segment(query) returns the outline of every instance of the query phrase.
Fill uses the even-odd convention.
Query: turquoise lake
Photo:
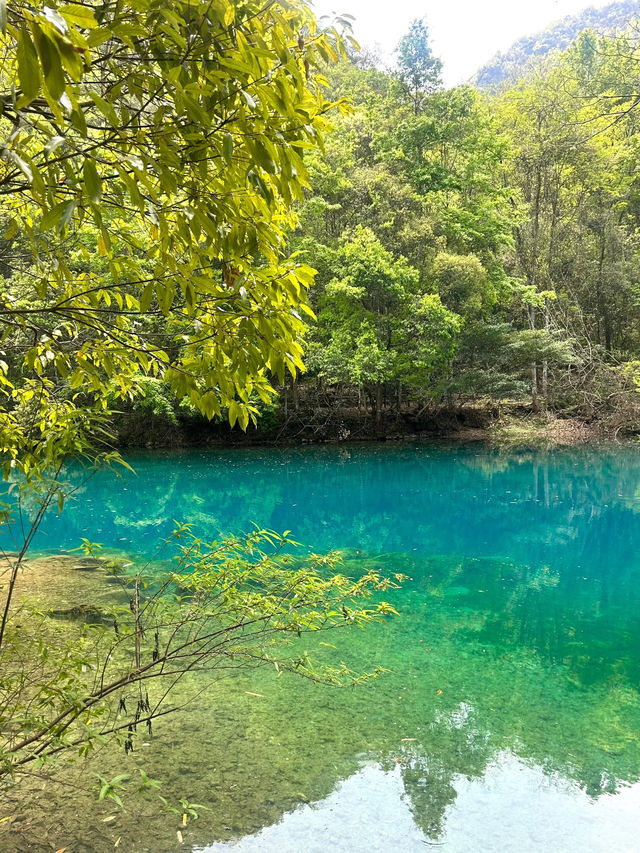
[[[337,641],[342,659],[358,670],[381,664],[390,671],[375,682],[355,689],[335,690],[262,670],[235,675],[196,700],[179,722],[161,722],[150,745],[116,764],[146,767],[152,777],[166,779],[166,791],[207,807],[183,831],[183,848],[208,853],[425,850],[464,853],[544,851],[548,853],[631,853],[640,848],[640,445],[501,451],[482,444],[409,444],[279,449],[254,448],[135,454],[127,457],[137,474],[100,474],[82,487],[60,517],[49,514],[33,546],[43,553],[75,548],[83,536],[136,559],[151,557],[176,520],[191,522],[204,538],[248,529],[251,523],[285,531],[316,552],[342,549],[347,570],[369,566],[410,576],[402,588],[386,596],[401,613],[384,624],[342,633]],[[132,807],[114,816],[69,792],[40,805],[52,842],[79,851],[122,849],[155,853],[176,849],[177,821]],[[53,849],[33,842],[10,850]]]

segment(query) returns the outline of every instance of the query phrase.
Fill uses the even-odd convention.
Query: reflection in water
[[[259,448],[185,452],[181,454],[149,453],[129,457],[138,476],[127,475],[122,483],[112,474],[99,475],[82,488],[60,518],[50,513],[37,544],[41,548],[75,547],[81,537],[89,535],[100,542],[138,554],[153,552],[160,537],[170,532],[175,518],[193,523],[207,534],[247,528],[251,522],[281,530],[292,529],[300,541],[321,551],[334,547],[361,549],[371,553],[453,554],[470,557],[501,557],[540,567],[554,563],[597,570],[604,578],[623,561],[634,558],[640,545],[640,452],[633,446],[599,450],[564,449],[503,455],[480,446],[418,446],[336,447],[279,450]]]
[[[187,828],[157,811],[157,803],[136,803],[118,814],[81,787],[42,797],[34,790],[33,809],[19,834],[0,838],[2,850],[59,849],[74,839],[78,850],[126,850],[155,853],[173,848],[179,829],[193,850],[425,850],[425,841],[444,851],[636,851],[640,766],[640,452],[633,446],[501,454],[481,446],[412,446],[223,451],[141,455],[131,459],[139,476],[126,478],[123,491],[106,475],[90,482],[63,518],[49,517],[37,546],[43,549],[71,548],[84,536],[135,556],[151,553],[174,519],[187,520],[204,536],[260,525],[293,530],[297,539],[318,549],[343,548],[348,574],[372,567],[406,573],[411,579],[391,598],[401,615],[383,625],[330,638],[337,650],[312,637],[301,642],[320,659],[367,671],[379,663],[391,670],[378,681],[351,692],[324,689],[268,670],[241,674],[211,688],[180,721],[158,720],[157,737],[131,755],[101,755],[103,775],[140,769],[164,781],[163,794],[173,802],[182,797],[208,807]],[[84,780],[95,767],[80,767]]]
[[[395,849],[424,851],[424,835],[414,824],[411,811],[403,796],[402,778],[398,770],[386,772],[377,765],[368,765],[340,784],[335,792],[321,802],[303,806],[284,816],[282,821],[238,842],[220,843],[193,849],[205,853],[301,853],[324,853],[328,851],[351,853],[355,850],[386,851]]]
[[[321,802],[302,806],[284,816],[280,822],[244,839],[193,848],[198,853],[301,853],[350,853],[361,851],[387,853],[392,850],[420,853],[430,847],[446,853],[538,853],[543,850],[555,853],[636,853],[637,845],[632,839],[636,836],[640,809],[640,784],[625,789],[616,796],[605,796],[594,802],[576,786],[535,767],[527,766],[510,754],[500,754],[490,765],[481,781],[459,776],[454,780],[455,804],[448,810],[445,833],[437,843],[414,824],[400,768],[386,771],[378,765],[368,765],[340,784],[332,794]]]

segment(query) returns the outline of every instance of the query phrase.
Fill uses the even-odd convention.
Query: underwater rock
[[[70,620],[81,620],[86,623],[90,624],[110,622],[113,620],[113,616],[100,608],[93,605],[85,604],[78,604],[65,609],[50,610],[49,615],[55,618]]]

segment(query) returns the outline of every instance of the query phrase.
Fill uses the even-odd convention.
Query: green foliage
[[[141,396],[135,399],[133,409],[136,414],[147,420],[147,426],[150,426],[154,419],[158,419],[166,426],[177,426],[177,418],[173,401],[170,395],[168,387],[160,380],[152,378],[143,380],[140,384]]]
[[[354,112],[338,119],[328,147],[310,160],[313,194],[303,204],[295,242],[319,272],[310,296],[319,321],[308,332],[310,373],[329,384],[367,389],[379,416],[381,405],[399,416],[405,408],[423,411],[426,403],[449,407],[482,397],[527,399],[535,409],[552,406],[588,417],[607,406],[603,391],[606,375],[616,391],[609,406],[625,408],[623,386],[615,362],[633,359],[640,345],[637,329],[640,198],[638,190],[637,36],[602,38],[588,32],[529,83],[525,81],[491,99],[466,86],[444,91],[422,85],[419,108],[407,103],[397,80],[365,65],[341,63],[328,75],[335,94],[351,90],[357,94]],[[451,313],[443,327],[435,316],[426,322],[419,308],[429,294]],[[390,259],[404,257],[418,278],[399,284]],[[425,57],[430,56],[426,29],[414,27],[402,43],[409,46],[419,37]],[[367,231],[368,245],[352,236]],[[354,244],[347,253],[344,239]]]
[[[275,427],[278,403],[274,385],[300,373],[304,345],[310,375],[301,388],[328,389],[381,421],[480,398],[530,400],[530,405],[594,418],[618,408],[637,393],[640,290],[640,127],[637,109],[638,46],[634,38],[602,39],[587,33],[536,77],[491,99],[466,86],[443,92],[425,26],[418,21],[400,44],[400,73],[383,73],[364,58],[349,59],[339,34],[320,31],[303,3],[138,3],[122,7],[10,5],[3,25],[0,128],[6,141],[0,173],[2,240],[0,247],[0,429],[8,493],[0,510],[4,525],[30,521],[18,559],[8,566],[8,596],[0,627],[0,685],[3,695],[3,777],[47,769],[59,752],[87,755],[107,738],[118,737],[128,752],[161,707],[165,675],[263,663],[337,686],[362,680],[344,665],[319,668],[294,644],[307,631],[363,624],[394,611],[377,597],[391,584],[373,571],[351,579],[340,573],[335,556],[299,560],[287,552],[291,542],[268,531],[204,544],[182,527],[180,559],[167,573],[112,564],[107,570],[119,593],[90,627],[56,636],[38,609],[10,607],[19,570],[43,512],[67,499],[64,465],[68,458],[83,459],[87,474],[119,460],[110,447],[114,409],[132,413],[147,431],[173,432],[190,420],[214,418],[245,429],[252,419]],[[155,788],[154,779],[98,778],[98,797],[120,804],[125,787]],[[179,813],[195,818],[199,806],[183,801]],[[15,663],[29,656],[35,667],[27,672]]]
[[[396,78],[368,68],[340,62],[328,75],[335,96],[348,90],[357,94],[354,112],[338,119],[324,151],[310,159],[313,192],[302,208],[295,243],[319,272],[310,296],[319,321],[308,330],[309,373],[330,385],[356,386],[367,393],[378,418],[391,399],[397,413],[405,405],[440,404],[452,389],[460,335],[466,323],[485,317],[488,321],[511,297],[512,283],[506,265],[519,215],[502,180],[508,142],[484,101],[468,87],[441,92],[424,82],[418,112],[407,103]]]
[[[130,774],[126,773],[117,775],[110,780],[108,780],[101,775],[96,773],[98,781],[98,801],[101,802],[105,799],[109,799],[116,803],[121,808],[123,808],[123,803],[118,791],[122,791],[126,789],[126,784],[130,779]]]
[[[438,296],[420,293],[419,274],[403,257],[396,258],[384,248],[370,229],[358,227],[353,233],[346,235],[334,253],[332,265],[337,274],[326,286],[319,300],[319,317],[317,333],[320,345],[310,352],[310,368],[331,382],[349,382],[375,393],[385,383],[396,381],[407,382],[422,387],[428,383],[436,369],[445,365],[452,356],[456,332],[459,328],[459,318],[444,308]]]
[[[155,561],[144,567],[120,564],[110,602],[105,602],[102,620],[77,632],[57,630],[54,622],[38,609],[25,605],[8,622],[5,642],[0,649],[0,781],[3,786],[34,770],[48,771],[59,753],[87,755],[108,738],[119,738],[126,752],[135,748],[139,728],[151,733],[152,721],[164,708],[164,696],[176,678],[193,671],[221,672],[265,663],[315,681],[336,685],[353,684],[376,675],[352,673],[346,665],[318,665],[290,641],[305,633],[365,624],[396,612],[380,596],[403,578],[384,579],[377,571],[366,571],[353,579],[340,572],[340,555],[297,557],[290,535],[257,529],[250,534],[206,542],[195,537],[188,526],[180,525],[165,546],[180,545],[175,567],[163,573]],[[121,794],[131,780],[126,773],[109,780],[99,776],[99,800],[110,799],[122,807]],[[142,788],[157,787],[154,781],[141,776]],[[33,665],[26,671],[22,665],[26,655]],[[375,595],[368,607],[363,602]]]
[[[6,142],[0,181],[8,274],[0,295],[0,331],[12,363],[0,363],[3,404],[0,414],[2,452],[25,472],[83,450],[89,439],[70,440],[80,418],[88,420],[80,435],[96,435],[89,412],[102,412],[114,396],[129,400],[161,380],[208,418],[227,412],[230,421],[245,428],[256,413],[253,397],[268,401],[274,393],[266,372],[282,377],[302,369],[300,338],[306,293],[313,271],[286,252],[285,235],[293,221],[290,209],[309,184],[303,154],[321,145],[330,103],[322,96],[322,78],[313,74],[318,62],[332,62],[345,47],[336,32],[321,32],[304,3],[156,3],[147,0],[131,5],[99,8],[10,4],[2,41],[0,130]],[[45,435],[51,452],[42,450]]]
[[[431,93],[441,86],[441,76],[442,62],[433,55],[429,40],[428,28],[424,20],[415,19],[412,23],[408,31],[401,39],[397,49],[399,74],[400,80],[410,96],[413,102],[415,113],[419,112],[423,95]]]
[[[486,270],[477,256],[470,254],[465,256],[455,255],[443,252],[436,256],[432,267],[435,288],[447,305],[459,314],[480,316],[490,310],[497,302],[497,294]]]

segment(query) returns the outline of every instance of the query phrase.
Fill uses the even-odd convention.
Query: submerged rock
[[[78,604],[65,609],[50,610],[49,615],[55,618],[64,619],[73,621],[78,620],[86,624],[109,623],[113,620],[113,616],[109,613],[96,606],[88,604]]]

